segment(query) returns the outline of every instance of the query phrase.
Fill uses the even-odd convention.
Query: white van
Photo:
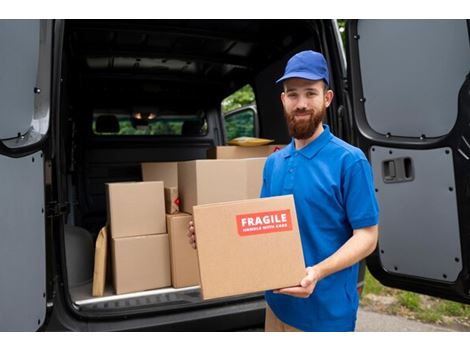
[[[372,164],[380,210],[380,240],[376,251],[366,260],[371,273],[384,285],[470,303],[470,83],[467,75],[470,68],[469,23],[464,20],[358,20],[347,22],[347,60],[336,21],[322,20],[0,20],[0,331],[68,330],[79,331],[159,330],[188,331],[238,330],[263,325],[264,307],[263,293],[206,301],[201,300],[198,288],[157,290],[95,298],[91,296],[94,244],[97,233],[106,221],[105,182],[140,180],[140,162],[204,159],[208,148],[227,142],[226,123],[220,107],[223,99],[244,85],[252,85],[257,105],[243,121],[250,123],[252,134],[283,144],[289,142],[275,79],[281,76],[286,60],[296,51],[311,49],[323,52],[329,64],[335,98],[325,121],[336,136],[362,148]],[[165,117],[157,123],[132,119],[136,112],[156,112]]]

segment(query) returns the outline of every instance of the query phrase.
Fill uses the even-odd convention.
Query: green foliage
[[[255,102],[255,98],[253,90],[250,85],[246,85],[240,89],[229,96],[222,101],[222,113],[226,113],[235,109],[251,104]]]
[[[434,323],[441,322],[442,320],[442,314],[431,309],[423,309],[425,310],[420,310],[416,312],[416,318],[421,321],[429,323]]]
[[[119,119],[120,130],[118,135],[177,135],[181,134],[182,121],[176,121],[178,122],[170,121],[158,121],[150,123],[146,128],[136,129],[132,126],[131,122],[127,120]]]
[[[120,129],[118,133],[96,133],[96,123],[94,120],[93,123],[92,128],[95,134],[100,135],[166,135],[181,135],[182,129],[183,121],[179,120],[177,121],[167,120],[163,120],[151,121],[147,127],[135,129],[132,125],[128,117],[123,118],[118,118],[119,124]]]
[[[363,288],[362,297],[364,297],[368,294],[377,294],[375,295],[382,294],[385,290],[385,288],[376,280],[371,275],[367,269],[366,271],[364,281],[364,286]]]
[[[419,295],[415,294],[411,292],[404,291],[399,294],[398,300],[401,305],[407,308],[412,311],[420,311],[421,309],[420,305],[421,301]]]
[[[394,290],[384,286],[373,277],[367,269],[366,270],[364,280],[364,284],[362,296],[363,297],[367,296],[367,294],[383,295],[392,294]]]
[[[346,47],[346,31],[345,33],[346,25],[346,20],[344,19],[337,19],[337,21],[339,29],[343,43],[344,47]]]
[[[236,113],[233,115],[226,117],[225,124],[226,129],[227,133],[227,141],[237,137],[255,137],[254,124],[254,112],[250,109],[248,110]]]
[[[361,304],[364,305],[372,304],[370,299],[368,299],[368,295],[395,297],[396,301],[387,307],[385,311],[389,314],[410,316],[421,321],[429,323],[441,323],[445,321],[444,317],[455,317],[459,318],[461,322],[470,322],[470,305],[463,304],[406,291],[386,287],[382,285],[366,270],[365,277],[365,282],[363,292],[361,298]]]
[[[455,302],[451,301],[442,301],[442,303],[437,307],[437,311],[441,313],[449,316],[468,317],[470,316],[470,306]]]

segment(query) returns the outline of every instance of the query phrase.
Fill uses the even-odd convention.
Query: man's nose
[[[306,98],[301,96],[297,101],[296,109],[301,110],[306,110],[308,107],[308,103]]]

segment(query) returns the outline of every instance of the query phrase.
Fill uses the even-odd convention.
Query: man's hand
[[[306,267],[306,275],[301,281],[299,286],[284,288],[272,291],[275,292],[273,293],[290,295],[295,297],[304,298],[308,298],[312,293],[320,277],[318,271],[315,267]]]
[[[194,249],[198,248],[197,247],[196,242],[196,238],[195,229],[193,221],[190,221],[188,225],[188,233],[187,235],[189,239],[189,242]]]

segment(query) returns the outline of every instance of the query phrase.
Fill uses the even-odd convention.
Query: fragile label
[[[239,236],[244,236],[277,232],[288,231],[292,230],[292,223],[290,209],[283,210],[237,215],[236,217]]]

